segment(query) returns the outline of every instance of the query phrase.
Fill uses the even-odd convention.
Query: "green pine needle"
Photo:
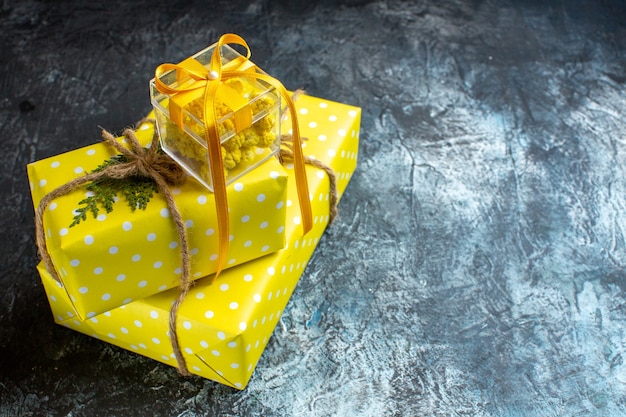
[[[75,215],[72,222],[69,227],[77,226],[81,221],[86,221],[88,212],[92,214],[93,218],[97,218],[102,207],[108,214],[113,210],[113,206],[119,193],[121,194],[133,212],[138,208],[144,210],[155,193],[158,193],[158,187],[152,178],[137,176],[133,176],[121,179],[104,178],[94,181],[85,187],[92,194],[79,202],[79,207],[74,211]],[[124,155],[117,155],[112,157],[93,170],[92,172],[99,172],[112,165],[128,162],[128,158]]]

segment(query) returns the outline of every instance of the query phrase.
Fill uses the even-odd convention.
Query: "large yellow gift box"
[[[89,212],[86,219],[71,227],[81,201],[91,195],[84,187],[51,201],[43,217],[47,248],[54,264],[54,268],[72,305],[73,314],[83,320],[128,303],[177,286],[181,276],[181,259],[179,238],[166,202],[161,193],[155,193],[144,209],[133,210],[125,201],[117,201],[109,214],[102,208],[95,219]],[[227,187],[230,221],[230,240],[226,267],[234,266],[284,248],[287,174],[275,157]],[[216,272],[219,246],[214,195],[194,179],[188,178],[182,185],[172,190],[176,204],[183,218],[189,240],[192,279],[198,279]],[[95,169],[117,153],[111,146],[103,142],[31,163],[27,167],[33,201],[36,207],[44,196],[56,188]],[[142,145],[150,144],[154,130],[153,124],[144,123],[135,134]]]
[[[178,338],[189,372],[241,390],[246,386],[267,342],[273,331],[329,220],[329,177],[324,170],[307,164],[308,181],[313,214],[313,229],[303,237],[292,168],[288,162],[286,166],[289,173],[288,195],[284,203],[287,210],[286,234],[287,240],[285,248],[268,255],[225,270],[215,281],[210,277],[197,280],[178,311],[177,328]],[[142,300],[138,300],[89,318],[78,318],[67,293],[40,265],[39,270],[56,322],[67,327],[173,366],[177,366],[168,330],[170,309],[179,294],[177,289],[172,289]],[[299,121],[305,141],[305,155],[322,162],[334,171],[338,196],[343,193],[355,169],[357,160],[360,117],[360,108],[302,95],[296,103]],[[246,235],[250,239],[256,239],[263,231]]]

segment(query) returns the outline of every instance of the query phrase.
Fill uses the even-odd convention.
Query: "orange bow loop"
[[[178,64],[162,64],[155,70],[155,86],[160,92],[170,96],[169,109],[171,121],[184,130],[183,108],[192,101],[203,97],[203,120],[208,159],[215,201],[218,226],[219,249],[215,279],[224,268],[228,253],[229,239],[229,215],[220,136],[218,126],[216,103],[223,103],[233,112],[235,129],[238,133],[252,124],[252,113],[249,103],[238,95],[224,81],[237,77],[245,77],[264,82],[274,87],[285,101],[291,116],[294,151],[294,168],[304,233],[308,232],[312,226],[312,214],[308,187],[295,106],[284,86],[276,79],[260,71],[249,59],[251,55],[250,48],[244,39],[234,34],[225,34],[218,40],[207,67],[192,57],[185,60]],[[227,44],[239,45],[245,48],[245,56],[240,56],[224,64],[222,60],[222,47]],[[176,82],[174,86],[168,85],[159,78],[168,71],[176,71]]]

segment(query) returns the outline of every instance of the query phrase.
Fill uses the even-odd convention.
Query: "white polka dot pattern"
[[[316,220],[313,229],[303,237],[301,227],[289,220],[284,228],[288,248],[225,270],[214,283],[209,279],[201,279],[194,285],[179,314],[178,331],[181,344],[190,372],[239,389],[245,387],[304,269],[328,222],[328,178],[318,177],[316,168],[307,167],[313,215]],[[178,294],[175,288],[145,299],[137,300],[103,314],[88,313],[86,320],[76,316],[75,309],[64,288],[57,286],[40,264],[39,269],[55,319],[59,324],[176,367],[169,338],[168,327],[169,307]],[[345,188],[356,166],[360,112],[358,108],[301,95],[296,104],[299,110],[304,137],[315,138],[307,126],[310,121],[317,121],[316,131],[323,132],[326,139],[320,142],[311,139],[307,151],[333,168],[337,174],[340,195]],[[260,233],[273,233],[279,228],[271,224],[262,229],[251,211],[248,223],[255,230],[240,242],[257,241]],[[293,179],[289,177],[289,202],[286,216],[290,219],[300,217]],[[195,226],[201,235],[205,235],[211,226]],[[115,264],[102,262],[105,269],[113,268]],[[258,193],[252,193],[251,203],[256,202]],[[160,241],[162,232],[156,232],[155,242]],[[328,120],[332,114],[338,118],[333,121]],[[168,244],[174,238],[163,237]],[[342,129],[347,133],[341,136],[338,129]],[[142,240],[147,243],[147,231]],[[241,219],[244,214],[239,214],[235,219]],[[108,241],[107,250],[113,245]],[[87,294],[93,291],[88,287]]]
[[[100,212],[97,221],[89,213],[87,221],[70,228],[74,216],[72,212],[87,193],[82,189],[54,200],[44,215],[44,224],[48,233],[47,246],[67,291],[75,297],[74,306],[78,316],[85,317],[88,312],[101,313],[121,305],[128,299],[140,299],[177,285],[180,256],[179,240],[165,202],[159,194],[155,195],[145,211],[139,210],[132,212],[124,201],[119,201],[110,213]],[[284,225],[286,208],[275,209],[286,200],[287,172],[273,157],[228,188],[231,240],[227,267],[235,266],[283,248],[285,235],[260,231],[259,224],[268,230],[275,230]],[[192,256],[192,277],[197,278],[213,273],[217,265],[218,235],[215,215],[214,196],[194,180],[190,180],[173,191],[177,204],[183,214]],[[33,199],[36,206],[43,196],[57,187],[93,169],[112,156],[112,152],[102,142],[91,146],[33,163],[28,166],[29,179],[33,187]],[[137,136],[142,143],[149,143],[153,131],[152,127],[138,130]]]

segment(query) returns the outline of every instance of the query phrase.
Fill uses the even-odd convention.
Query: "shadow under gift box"
[[[287,164],[289,175],[286,231],[287,243],[284,249],[223,271],[217,280],[201,279],[196,282],[179,310],[178,319],[179,340],[190,372],[241,390],[246,386],[269,339],[329,220],[329,178],[323,170],[306,165],[313,212],[313,229],[303,237],[292,168]],[[67,294],[40,265],[39,269],[56,322],[67,327],[173,366],[177,365],[173,354],[168,331],[169,309],[179,293],[176,288],[123,306],[87,319],[76,318]],[[338,195],[342,195],[356,167],[361,112],[359,108],[308,96],[301,96],[296,103],[303,137],[307,137],[304,153],[329,165],[336,174]]]
[[[128,303],[177,286],[181,275],[179,237],[162,193],[155,193],[144,210],[137,209],[133,212],[126,201],[116,201],[110,214],[101,208],[97,219],[87,212],[87,219],[70,228],[80,201],[90,195],[84,186],[75,191],[52,201],[43,215],[47,247],[55,268],[73,305],[74,314],[80,318],[88,318]],[[227,187],[229,206],[231,238],[226,268],[231,267],[267,254],[284,247],[285,205],[287,194],[287,173],[276,158],[272,158]],[[192,280],[214,273],[217,266],[218,238],[214,195],[194,179],[189,178],[180,186],[172,190],[176,204],[185,222],[189,238]],[[44,196],[56,188],[94,169],[117,152],[103,142],[31,163],[27,168],[35,208]],[[136,135],[142,145],[150,144],[154,130],[150,122],[139,127]]]

